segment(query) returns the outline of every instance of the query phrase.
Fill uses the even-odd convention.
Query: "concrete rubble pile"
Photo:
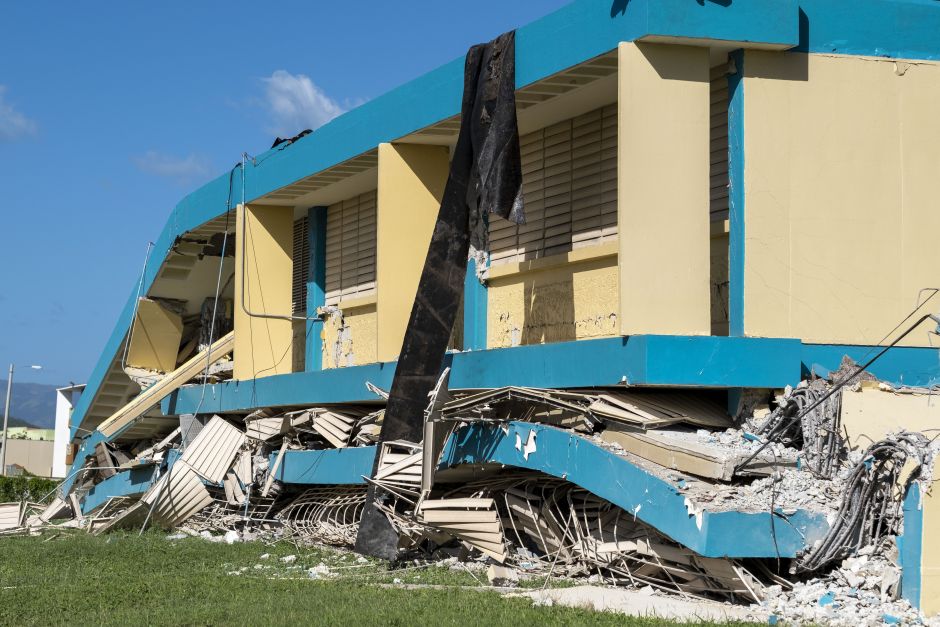
[[[27,533],[50,527],[77,527],[96,534],[119,528],[140,529],[153,526],[207,536],[224,534],[233,539],[289,539],[300,544],[354,545],[369,483],[377,494],[376,504],[399,534],[401,559],[483,559],[499,567],[554,577],[584,577],[590,581],[753,605],[789,621],[837,621],[854,613],[862,622],[890,616],[904,622],[922,620],[906,601],[898,601],[900,573],[894,539],[903,532],[902,499],[912,481],[929,479],[937,447],[921,434],[896,433],[862,451],[849,449],[840,424],[841,393],[828,380],[814,379],[783,391],[774,400],[757,398],[734,420],[717,399],[706,392],[620,388],[560,391],[513,387],[472,391],[450,391],[445,370],[425,412],[423,442],[379,441],[384,410],[376,405],[259,410],[244,416],[182,416],[179,427],[163,438],[118,447],[102,442],[79,474],[72,490],[45,508],[24,504],[0,533]],[[692,505],[711,511],[774,512],[782,525],[797,509],[824,514],[831,523],[828,532],[795,558],[736,559],[700,556],[624,509],[568,481],[539,472],[495,463],[447,466],[444,451],[462,429],[502,429],[519,422],[538,423],[592,443],[668,483]],[[376,474],[355,485],[298,486],[281,482],[280,468],[288,451],[343,449],[375,445],[378,457]],[[111,497],[93,511],[82,512],[80,502],[95,486],[125,469],[152,468],[153,482],[141,496]],[[532,431],[528,442],[517,435],[516,449],[525,459],[540,453]],[[370,385],[380,401],[388,395]]]
[[[897,565],[897,549],[891,538],[886,538],[877,545],[869,545],[857,551],[854,557],[847,558],[826,575],[797,583],[788,591],[777,585],[768,588],[766,606],[774,617],[785,622],[825,624],[844,626],[895,624],[918,624],[927,622],[906,600],[898,600],[901,572]]]

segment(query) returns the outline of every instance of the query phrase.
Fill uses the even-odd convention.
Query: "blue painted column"
[[[317,309],[325,305],[327,207],[313,207],[308,210],[308,233],[310,253],[307,289],[307,311],[305,357],[305,371],[322,371],[322,335],[323,320],[316,318]]]
[[[904,532],[897,540],[899,555],[899,564],[902,570],[901,583],[901,597],[909,601],[915,608],[919,608],[921,604],[923,529],[923,510],[919,482],[914,482],[909,487],[903,502]]]
[[[477,269],[476,260],[471,257],[468,264],[464,287],[464,306],[463,319],[464,327],[463,350],[485,350],[487,343],[487,286],[481,283],[477,276]]]
[[[729,152],[728,166],[729,186],[729,335],[735,337],[745,336],[744,313],[745,226],[744,221],[744,86],[743,80],[744,64],[744,50],[735,50],[730,56],[736,72],[728,75],[729,102],[728,107],[728,130]],[[727,394],[728,413],[733,417],[737,414],[742,394],[741,388],[730,388]]]
[[[737,50],[730,55],[736,71],[728,77],[729,96],[728,119],[729,152],[729,335],[742,337],[745,333],[744,315],[745,289],[744,279],[745,261],[745,245],[744,132],[744,50]]]

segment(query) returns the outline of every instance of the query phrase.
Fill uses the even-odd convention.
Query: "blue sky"
[[[478,0],[472,4],[424,1],[339,3],[293,2],[50,2],[34,0],[3,4],[4,35],[0,40],[0,217],[0,365],[18,364],[17,380],[50,383],[83,382],[89,374],[141,269],[148,241],[157,237],[172,207],[191,190],[228,169],[244,151],[255,154],[269,147],[274,137],[317,126],[337,114],[461,55],[470,45],[529,22],[565,4],[567,0]],[[30,364],[44,365],[42,372],[24,368]]]

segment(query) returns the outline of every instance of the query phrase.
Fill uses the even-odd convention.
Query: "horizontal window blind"
[[[723,220],[728,217],[729,203],[728,152],[729,148],[728,123],[728,106],[729,96],[727,74],[727,62],[711,68],[710,92],[710,212],[712,220]]]
[[[341,299],[365,296],[375,293],[376,253],[376,192],[372,191],[329,206],[327,212],[326,259],[326,305],[336,305]]]
[[[310,252],[308,232],[308,218],[304,217],[295,221],[293,228],[292,307],[292,314],[306,314],[307,289],[310,261]]]
[[[573,249],[615,240],[617,234],[617,106],[613,104],[522,136],[520,141],[522,159],[524,206],[526,224],[518,226],[491,215],[489,228],[491,264],[515,262],[568,252]]]

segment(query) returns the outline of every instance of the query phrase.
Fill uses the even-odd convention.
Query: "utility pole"
[[[11,399],[12,385],[14,370],[14,365],[12,362],[9,367],[9,372],[7,386],[3,423],[2,442],[0,450],[0,476],[6,476],[7,433],[9,413]]]

